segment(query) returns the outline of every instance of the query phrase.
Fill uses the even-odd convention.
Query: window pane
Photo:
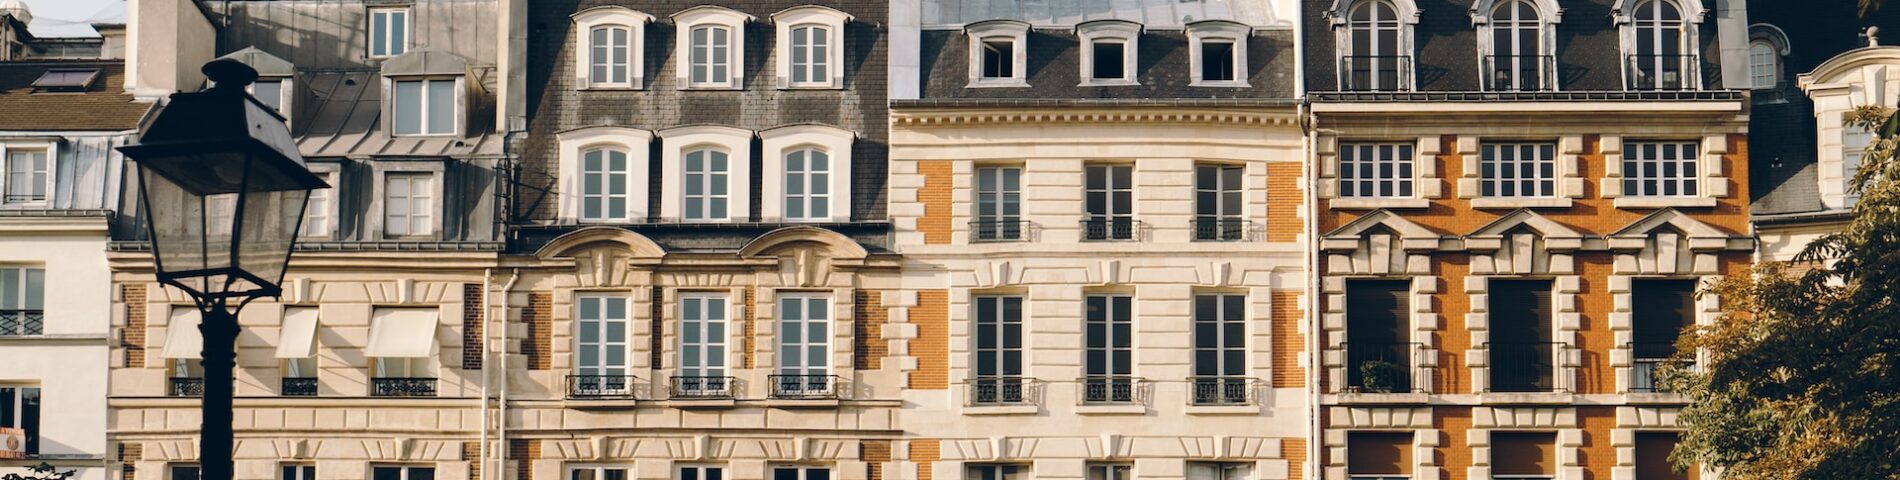
[[[428,85],[429,89],[429,113],[429,134],[449,134],[454,132],[456,106],[455,101],[455,81],[429,81]]]
[[[395,132],[399,135],[410,135],[423,133],[422,127],[423,101],[423,81],[403,81],[396,83],[394,112],[395,118]]]

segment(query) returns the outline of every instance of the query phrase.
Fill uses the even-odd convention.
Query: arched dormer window
[[[1407,0],[1352,0],[1336,0],[1338,8],[1332,12],[1339,48],[1339,89],[1346,91],[1407,91],[1413,87],[1411,57],[1412,27],[1416,22],[1416,8]]]
[[[1752,87],[1757,90],[1774,90],[1780,87],[1785,78],[1783,60],[1789,51],[1788,39],[1782,30],[1772,25],[1764,24],[1757,24],[1750,27],[1749,68],[1749,76]],[[1779,95],[1765,100],[1758,92],[1757,100],[1780,101]]]
[[[750,219],[752,138],[753,131],[723,126],[686,126],[659,131],[663,144],[662,218],[684,222],[701,223],[719,223],[744,222]]]
[[[763,165],[761,186],[762,220],[792,222],[844,222],[850,219],[853,132],[826,125],[790,125],[760,131]]]
[[[778,84],[781,88],[842,89],[844,74],[844,26],[853,19],[850,15],[828,7],[816,5],[807,5],[787,9],[773,15],[772,20],[777,26],[777,46]]]
[[[584,10],[573,15],[577,37],[575,71],[581,89],[643,89],[644,59],[644,26],[653,20],[650,15],[623,7],[603,6]]]
[[[1554,24],[1558,22],[1561,10],[1552,2],[1527,0],[1494,0],[1474,6],[1473,18],[1480,31],[1481,79],[1487,91],[1539,91],[1556,89],[1556,65],[1554,53]]]
[[[743,89],[745,40],[744,36],[745,26],[753,17],[733,10],[715,6],[698,6],[681,11],[673,16],[677,33],[676,43],[679,83],[685,89]]]
[[[1622,33],[1626,62],[1625,77],[1630,90],[1698,90],[1702,88],[1696,27],[1705,12],[1699,2],[1679,3],[1673,0],[1621,0],[1615,16],[1623,24]]]
[[[590,127],[556,133],[559,149],[559,191],[558,217],[562,223],[631,223],[645,221],[648,213],[647,199],[650,186],[646,179],[649,145],[654,135],[646,130],[622,127]]]

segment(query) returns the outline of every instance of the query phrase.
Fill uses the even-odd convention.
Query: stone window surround
[[[1465,363],[1471,374],[1472,392],[1482,395],[1526,396],[1539,399],[1560,397],[1567,398],[1575,391],[1575,378],[1581,366],[1579,338],[1582,322],[1581,314],[1578,310],[1577,299],[1581,284],[1581,277],[1577,275],[1473,275],[1465,279],[1464,290],[1469,299],[1471,312],[1466,314],[1465,321],[1471,344]],[[1554,363],[1552,392],[1490,392],[1489,387],[1490,352],[1484,346],[1488,340],[1489,321],[1488,286],[1491,279],[1504,280],[1552,280],[1553,342],[1563,344],[1555,354],[1559,358]]]
[[[387,177],[390,173],[401,174],[410,173],[431,174],[433,178],[432,185],[432,229],[430,235],[417,237],[441,238],[443,233],[445,204],[445,161],[441,159],[403,160],[378,159],[365,162],[374,170],[373,177],[372,194],[366,230],[378,238],[408,239],[413,237],[388,237],[385,233],[384,223],[386,219],[385,204],[386,197]]]
[[[628,89],[637,90],[644,88],[645,53],[644,26],[653,21],[653,17],[646,13],[620,6],[601,6],[583,10],[570,16],[575,25],[575,70],[577,88],[584,90]],[[628,29],[628,83],[607,83],[593,84],[590,80],[590,71],[592,64],[591,31],[598,27],[620,27]]]
[[[1189,39],[1191,87],[1220,87],[1241,88],[1250,86],[1248,78],[1249,66],[1248,42],[1253,32],[1253,27],[1241,23],[1223,20],[1202,20],[1186,24],[1186,32]],[[1234,79],[1230,81],[1212,81],[1202,79],[1203,70],[1202,43],[1209,40],[1223,40],[1232,42],[1234,46]]]
[[[1633,138],[1606,134],[1598,139],[1605,167],[1605,175],[1599,182],[1600,197],[1613,199],[1614,207],[1621,209],[1641,209],[1675,207],[1714,207],[1718,199],[1728,198],[1731,194],[1727,180],[1725,156],[1729,154],[1727,137],[1723,135],[1707,135],[1697,140],[1686,140],[1664,136],[1656,138]],[[1626,138],[1634,142],[1657,141],[1667,143],[1679,143],[1693,141],[1699,143],[1697,155],[1699,195],[1682,197],[1625,195],[1623,191],[1623,149]]]
[[[1316,153],[1320,167],[1318,197],[1328,201],[1327,206],[1335,209],[1428,208],[1431,200],[1444,198],[1438,165],[1441,153],[1441,138],[1435,135],[1412,137],[1378,138],[1343,138],[1333,135],[1321,135]],[[1340,171],[1339,152],[1341,144],[1374,143],[1417,143],[1413,153],[1414,197],[1348,198],[1340,197]]]
[[[1438,278],[1427,274],[1407,276],[1403,273],[1395,273],[1389,276],[1357,276],[1329,274],[1321,278],[1323,293],[1326,297],[1326,308],[1321,317],[1327,343],[1323,346],[1322,369],[1332,389],[1328,393],[1345,393],[1344,388],[1350,375],[1346,349],[1347,327],[1346,317],[1349,307],[1346,303],[1347,284],[1356,280],[1406,280],[1411,282],[1410,299],[1409,337],[1411,342],[1421,346],[1410,354],[1414,356],[1411,367],[1412,392],[1395,392],[1388,394],[1352,394],[1357,395],[1402,395],[1414,392],[1432,394],[1438,360],[1438,350],[1434,334],[1440,327],[1433,297],[1438,291]]]
[[[762,222],[846,222],[850,220],[853,153],[852,149],[856,136],[854,132],[830,126],[813,124],[783,126],[760,131],[762,158],[761,204]],[[829,155],[829,211],[826,217],[794,220],[784,218],[785,155],[804,148],[813,148]]]
[[[676,27],[675,49],[677,85],[684,90],[740,90],[744,88],[745,25],[755,19],[753,16],[719,6],[701,5],[677,12],[671,17]],[[730,36],[727,46],[728,76],[725,82],[713,82],[695,83],[691,81],[691,30],[701,26],[722,26],[727,28]]]
[[[1347,478],[1348,438],[1351,432],[1408,432],[1414,434],[1414,463],[1411,478],[1439,479],[1441,467],[1435,463],[1435,449],[1441,446],[1439,430],[1432,428],[1432,412],[1430,407],[1356,407],[1330,406],[1327,424],[1320,439],[1328,460],[1319,466],[1323,478]]]
[[[968,39],[969,59],[968,88],[997,87],[1028,87],[1027,76],[1027,35],[1031,25],[1022,21],[998,19],[973,23],[965,26],[965,34]],[[985,40],[1005,39],[1011,41],[1014,52],[1012,72],[1015,76],[1008,78],[983,78],[983,52]]]
[[[328,189],[329,199],[326,212],[322,212],[328,217],[327,226],[328,230],[321,232],[314,232],[306,230],[299,230],[299,239],[304,240],[326,241],[333,239],[336,232],[341,230],[340,225],[340,207],[343,197],[342,185],[340,179],[342,167],[341,162],[325,161],[318,159],[308,159],[305,166],[313,173],[331,185]],[[309,216],[308,206],[306,206],[305,218]]]
[[[648,201],[651,184],[646,178],[649,171],[650,144],[655,136],[654,132],[642,129],[613,126],[594,126],[556,133],[558,145],[559,196],[556,216],[562,224],[587,223],[630,223],[645,222],[650,212]],[[608,218],[596,220],[583,219],[581,209],[582,174],[581,163],[586,152],[598,148],[622,150],[628,155],[627,190],[629,197],[624,218]]]
[[[840,89],[844,88],[845,64],[844,56],[845,46],[844,25],[854,20],[853,16],[826,6],[813,4],[789,8],[773,14],[772,21],[776,26],[777,45],[775,58],[777,66],[777,85],[782,89]],[[791,72],[792,28],[805,26],[823,26],[828,32],[826,62],[829,78],[817,82],[793,83]]]
[[[779,300],[786,297],[825,298],[831,309],[828,329],[827,352],[829,356],[826,368],[832,374],[849,378],[856,367],[853,363],[854,307],[854,290],[848,287],[818,288],[792,287],[761,287],[757,288],[752,308],[758,313],[754,318],[755,369],[776,372],[779,366],[778,358],[781,345],[778,338]]]
[[[1511,3],[1516,0],[1479,0],[1469,11],[1473,26],[1477,28],[1476,37],[1478,53],[1481,59],[1497,54],[1494,42],[1492,15],[1499,5]],[[1556,55],[1557,37],[1556,30],[1562,19],[1563,9],[1557,0],[1526,0],[1535,7],[1539,15],[1540,30],[1538,51],[1535,55]],[[1557,72],[1549,72],[1544,74],[1555,77],[1547,81],[1554,91],[1562,78]],[[1486,85],[1490,82],[1479,82]]]
[[[717,296],[725,300],[725,315],[724,362],[722,368],[727,376],[739,377],[743,370],[744,346],[745,333],[743,327],[745,320],[742,305],[745,289],[737,286],[708,286],[704,287],[666,287],[663,295],[662,342],[662,365],[653,366],[653,387],[669,395],[660,395],[658,391],[651,397],[656,399],[670,396],[669,379],[681,370],[683,345],[681,299],[690,296],[704,297]]]
[[[1397,42],[1392,55],[1408,55],[1416,51],[1415,32],[1421,13],[1413,0],[1332,0],[1330,7],[1322,13],[1329,24],[1335,35],[1336,60],[1341,67],[1345,58],[1352,55],[1353,47],[1351,40],[1352,34],[1349,24],[1350,10],[1363,2],[1383,1],[1392,5],[1400,27]],[[1416,87],[1417,67],[1407,69],[1409,74],[1397,80],[1401,84],[1391,90],[1408,91]],[[1343,86],[1344,76],[1335,71]]]
[[[1551,137],[1501,137],[1483,138],[1473,135],[1458,136],[1456,144],[1456,153],[1462,161],[1463,173],[1457,180],[1457,197],[1469,200],[1472,208],[1483,209],[1514,209],[1526,207],[1541,208],[1570,208],[1573,204],[1573,199],[1584,198],[1586,181],[1583,171],[1583,156],[1586,152],[1583,135],[1561,135],[1555,139],[1557,158],[1553,159],[1557,166],[1555,195],[1550,197],[1481,197],[1481,143],[1496,141],[1505,142],[1551,142]]]
[[[1472,466],[1467,468],[1467,477],[1473,479],[1492,479],[1491,469],[1490,440],[1492,432],[1556,432],[1555,480],[1585,480],[1585,469],[1582,462],[1584,432],[1577,419],[1576,409],[1572,407],[1545,408],[1537,407],[1473,407],[1472,412],[1472,428],[1466,432],[1466,444],[1470,449]]]
[[[1142,24],[1124,20],[1104,19],[1084,22],[1075,25],[1074,32],[1079,38],[1079,70],[1080,86],[1126,86],[1139,85],[1138,75],[1139,41],[1143,32]],[[1122,43],[1123,79],[1093,79],[1094,53],[1094,44],[1098,41],[1118,41]]]
[[[57,194],[60,141],[54,140],[8,140],[0,142],[0,194],[5,194],[12,186],[7,185],[8,177],[6,171],[11,160],[9,150],[14,149],[38,151],[45,151],[48,164],[45,186],[45,200],[33,202],[7,202],[0,196],[0,208],[47,208],[55,204]]]
[[[682,216],[684,199],[684,157],[688,152],[707,147],[722,151],[728,155],[728,217],[724,219],[696,220],[692,223],[743,223],[750,218],[751,199],[750,182],[751,151],[753,131],[723,126],[703,125],[671,128],[656,133],[662,140],[662,180],[659,185],[664,193],[661,202],[660,219],[667,222],[685,222]]]
[[[1668,3],[1675,6],[1682,15],[1683,35],[1682,41],[1688,48],[1683,49],[1683,54],[1699,58],[1702,56],[1699,32],[1699,25],[1704,22],[1708,10],[1700,0],[1685,1],[1677,0],[1653,0]],[[1619,51],[1626,55],[1644,54],[1637,51],[1637,30],[1635,24],[1634,9],[1639,5],[1651,0],[1616,0],[1611,11],[1613,22],[1618,26]],[[1687,80],[1683,90],[1702,90],[1703,78],[1699,65],[1696,70]],[[1625,86],[1630,84],[1630,68],[1621,68]]]
[[[1680,413],[1680,407],[1623,406],[1616,409],[1616,425],[1610,432],[1610,443],[1614,448],[1616,461],[1610,473],[1610,480],[1638,480],[1635,464],[1636,452],[1635,438],[1637,433],[1646,432],[1682,432],[1683,428],[1677,418]],[[1699,478],[1716,478],[1716,473],[1706,468],[1701,468]]]

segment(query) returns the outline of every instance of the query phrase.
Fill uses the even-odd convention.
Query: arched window
[[[1409,57],[1400,52],[1401,26],[1396,8],[1387,0],[1363,0],[1349,10],[1347,26],[1349,49],[1342,60],[1342,90],[1383,91],[1402,90],[1407,86],[1405,80],[1409,75]]]
[[[615,25],[592,28],[589,36],[591,53],[590,58],[589,83],[593,85],[630,85],[630,29],[624,26]]]
[[[1750,76],[1753,86],[1758,89],[1777,88],[1780,78],[1780,58],[1779,49],[1766,39],[1756,39],[1751,42],[1749,52],[1749,68]]]
[[[729,67],[729,29],[717,26],[704,26],[691,29],[691,46],[691,70],[690,83],[695,84],[721,84],[728,83]]]
[[[682,218],[688,221],[716,221],[728,219],[730,165],[727,152],[711,149],[690,150],[684,157],[683,177],[684,196]]]
[[[831,200],[830,184],[831,168],[830,155],[823,150],[815,148],[801,148],[784,155],[784,208],[786,220],[809,220],[830,218]]]
[[[628,155],[624,150],[604,148],[592,148],[582,154],[581,204],[580,212],[582,221],[607,221],[627,219],[630,202],[628,171]]]
[[[1675,3],[1667,0],[1647,0],[1637,4],[1632,13],[1635,38],[1629,62],[1631,67],[1629,75],[1634,90],[1676,90],[1696,88],[1694,81],[1697,74],[1696,57],[1688,46],[1683,13]]]
[[[1545,23],[1535,5],[1525,0],[1512,0],[1498,3],[1490,15],[1491,43],[1492,51],[1484,73],[1489,76],[1487,84],[1494,90],[1517,91],[1528,91],[1545,89],[1554,67],[1547,69],[1545,65],[1554,63],[1545,53],[1543,42]]]
[[[800,86],[816,84],[829,84],[831,80],[829,54],[831,33],[827,27],[815,25],[802,25],[791,28],[791,64],[790,81],[793,86]]]

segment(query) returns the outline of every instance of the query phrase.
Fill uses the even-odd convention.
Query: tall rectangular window
[[[1345,198],[1411,198],[1414,194],[1414,145],[1407,143],[1344,143],[1339,146],[1339,196]]]
[[[1636,478],[1643,480],[1689,480],[1698,476],[1692,471],[1678,471],[1674,464],[1668,458],[1680,441],[1680,434],[1676,432],[1662,432],[1636,432],[1634,440]]]
[[[1192,305],[1193,371],[1191,399],[1194,404],[1242,404],[1249,401],[1253,382],[1246,377],[1246,297],[1238,294],[1195,294]]]
[[[1132,469],[1132,464],[1126,463],[1091,463],[1087,465],[1087,480],[1133,480]]]
[[[831,480],[833,477],[831,469],[827,467],[815,466],[782,465],[773,467],[771,480]]]
[[[1487,197],[1551,197],[1556,195],[1556,145],[1551,143],[1485,143],[1480,148],[1480,183],[1481,195]]]
[[[1085,167],[1085,205],[1086,215],[1083,226],[1085,240],[1134,240],[1136,227],[1133,212],[1133,169],[1132,165],[1095,164]]]
[[[723,467],[719,466],[699,465],[686,465],[678,468],[677,473],[676,480],[724,480],[723,475]]]
[[[623,26],[600,26],[590,30],[589,83],[593,85],[630,85],[630,29]]]
[[[1226,165],[1204,164],[1195,166],[1195,201],[1196,215],[1194,221],[1195,239],[1202,241],[1231,241],[1244,239],[1247,229],[1243,216],[1242,180],[1245,168],[1239,165]]]
[[[299,229],[299,237],[328,237],[332,235],[335,223],[334,215],[336,198],[335,192],[340,188],[336,180],[337,176],[336,172],[313,172],[332,188],[323,188],[311,190],[304,211],[303,223]]]
[[[32,204],[46,202],[49,194],[49,177],[51,170],[51,163],[46,149],[7,149],[5,165],[5,177],[0,180],[0,204]]]
[[[1346,367],[1349,386],[1358,388],[1367,393],[1406,392],[1410,390],[1410,372],[1412,349],[1410,338],[1410,280],[1363,280],[1348,280],[1346,293],[1347,351],[1348,361]]]
[[[1699,194],[1698,144],[1694,142],[1626,142],[1623,147],[1623,194],[1633,196],[1695,196]]]
[[[630,200],[628,170],[628,156],[625,151],[610,149],[591,149],[582,154],[582,180],[581,207],[582,221],[627,221],[627,212]]]
[[[1869,147],[1873,144],[1875,138],[1874,133],[1865,128],[1847,124],[1843,129],[1842,145],[1843,175],[1842,179],[1843,190],[1850,206],[1860,196],[1854,189],[1856,176]]]
[[[1253,464],[1249,462],[1219,462],[1191,461],[1186,463],[1186,480],[1253,480]]]
[[[697,150],[686,154],[684,162],[684,219],[690,221],[709,221],[728,219],[729,162],[727,153],[716,150]]]
[[[982,167],[977,169],[976,188],[976,217],[972,224],[973,238],[978,241],[999,241],[1022,240],[1024,234],[1021,219],[1021,185],[1022,169],[1018,167]]]
[[[371,480],[435,480],[435,468],[420,466],[373,466]]]
[[[308,464],[284,464],[280,466],[280,480],[317,480],[316,471],[316,466]]]
[[[1653,392],[1664,390],[1658,376],[1659,371],[1677,352],[1675,345],[1683,330],[1694,324],[1696,312],[1695,300],[1697,280],[1674,280],[1643,279],[1632,282],[1632,327],[1630,391]]]
[[[1018,403],[1024,401],[1024,351],[1023,296],[980,296],[975,298],[975,382],[972,386],[974,403],[984,404],[1005,403]]]
[[[821,294],[791,294],[782,296],[778,301],[779,319],[778,329],[779,353],[778,377],[773,383],[774,395],[797,396],[829,394],[831,387],[830,376],[831,303],[829,297]]]
[[[981,59],[982,63],[981,78],[986,79],[1012,79],[1016,77],[1014,69],[1014,42],[1006,39],[992,39],[981,41],[982,49]]]
[[[791,82],[793,86],[812,85],[828,85],[831,79],[829,56],[831,31],[828,27],[811,25],[792,27],[791,32]]]
[[[813,148],[806,148],[793,151],[785,156],[785,200],[784,204],[785,216],[788,220],[822,220],[830,217],[831,196],[829,190],[831,178],[830,157],[825,151]]]
[[[448,135],[456,134],[455,127],[457,107],[455,99],[455,88],[457,81],[453,79],[424,79],[395,81],[393,110],[394,120],[394,134],[403,136]]]
[[[578,308],[577,328],[578,350],[576,369],[577,375],[622,378],[629,374],[628,354],[629,344],[630,301],[623,294],[579,294],[576,301]]]
[[[1224,40],[1206,40],[1201,43],[1200,57],[1201,61],[1201,80],[1209,82],[1220,81],[1233,81],[1237,78],[1235,64],[1236,50],[1234,41]]]
[[[1502,392],[1546,392],[1554,390],[1557,344],[1553,342],[1551,280],[1491,280],[1488,285],[1490,340],[1488,344],[1491,372],[1492,390]]]
[[[369,37],[369,56],[374,57],[389,57],[401,55],[407,51],[410,28],[408,8],[375,8],[370,10]]]
[[[433,235],[434,231],[434,217],[436,209],[434,183],[434,175],[429,173],[392,173],[386,175],[384,206],[385,213],[384,230],[387,235],[397,237]]]
[[[690,83],[694,85],[726,85],[729,81],[730,55],[730,29],[722,26],[697,26],[690,29]]]
[[[45,270],[40,268],[35,268],[0,266],[0,336],[31,335],[39,335],[43,333],[44,319],[43,303],[44,299]]]
[[[629,468],[623,467],[594,466],[571,467],[568,480],[630,480]]]
[[[1556,457],[1556,434],[1548,432],[1493,431],[1491,435],[1491,455],[1494,479],[1553,480],[1557,472]]]
[[[1136,385],[1132,376],[1132,297],[1125,295],[1091,295],[1086,298],[1085,327],[1085,377],[1083,388],[1083,401],[1097,403],[1128,403],[1134,401]]]
[[[694,293],[682,295],[680,299],[680,339],[681,343],[678,376],[675,386],[676,392],[687,396],[723,394],[731,390],[727,380],[727,330],[728,302],[726,296],[719,294]]]
[[[42,403],[40,387],[0,386],[0,427],[21,429],[25,431],[24,451],[30,455],[40,453],[40,424]]]
[[[1414,463],[1412,457],[1414,446],[1412,432],[1347,432],[1347,475],[1350,480],[1406,480],[1412,478],[1411,474]]]

